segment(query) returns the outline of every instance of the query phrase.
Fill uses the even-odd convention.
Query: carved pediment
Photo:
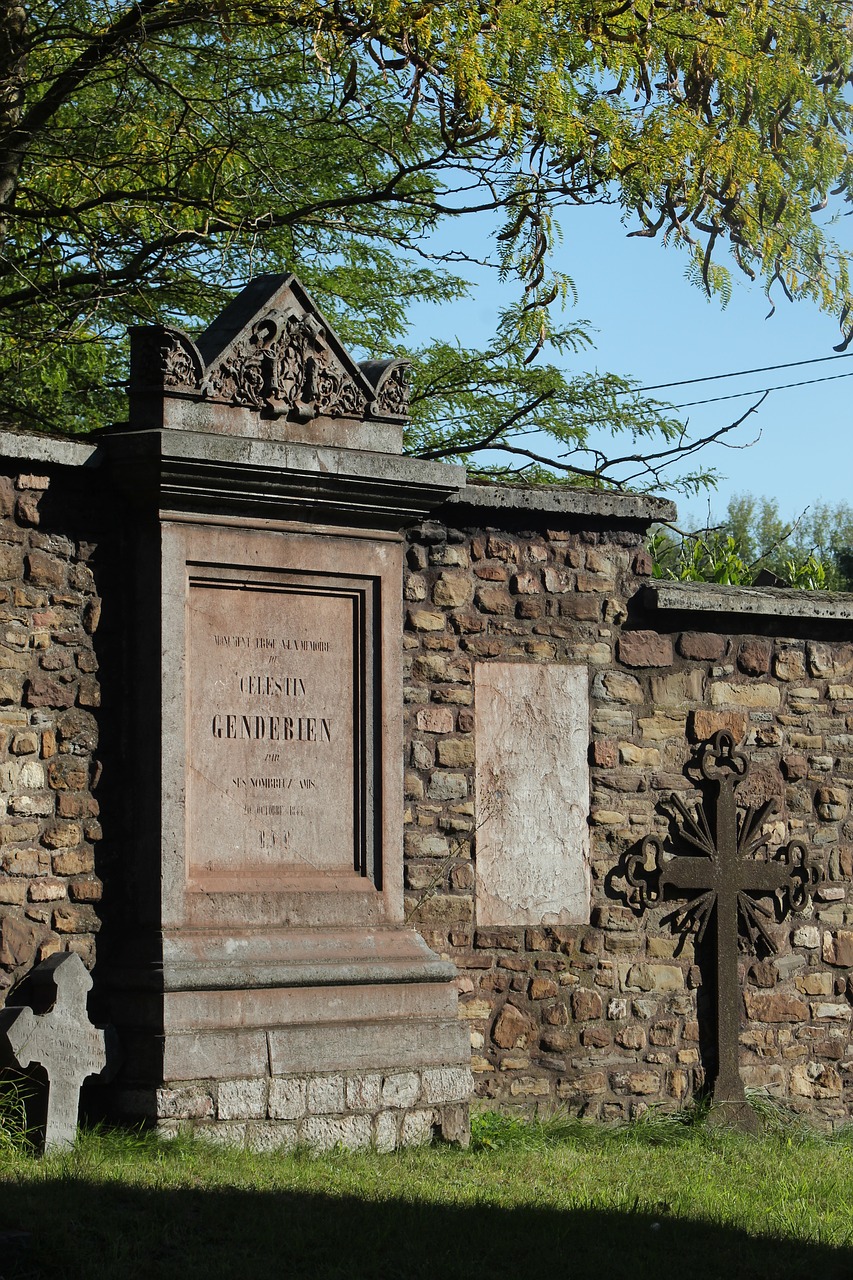
[[[332,328],[294,276],[263,276],[253,281],[195,341],[180,330],[166,326],[137,327],[131,331],[131,395],[149,399],[153,391],[165,396],[254,410],[263,417],[304,424],[320,419],[402,423],[408,418],[408,360],[370,361],[361,366],[350,357]]]

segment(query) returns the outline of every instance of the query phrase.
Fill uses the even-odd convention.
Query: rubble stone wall
[[[744,949],[740,959],[743,999],[740,1059],[745,1083],[831,1124],[848,1119],[853,1101],[853,1051],[849,1042],[853,993],[853,815],[853,648],[850,623],[780,616],[759,619],[722,613],[663,615],[642,604],[651,569],[641,532],[568,522],[553,529],[499,517],[487,528],[479,511],[479,528],[434,521],[411,531],[406,582],[406,887],[408,912],[434,949],[453,958],[459,968],[460,1013],[469,1022],[477,1092],[484,1101],[531,1110],[561,1105],[581,1114],[610,1119],[639,1115],[647,1106],[680,1107],[701,1089],[713,1043],[713,1013],[702,985],[709,961],[693,933],[680,934],[668,920],[675,904],[642,913],[624,876],[625,858],[647,834],[670,834],[668,797],[677,790],[689,804],[700,797],[685,769],[696,746],[724,728],[746,747],[752,770],[738,797],[742,805],[775,799],[778,812],[765,827],[771,853],[791,839],[801,839],[820,856],[826,876],[805,913],[765,922],[778,951]],[[475,698],[474,663],[489,660],[586,665],[590,687],[591,905],[588,925],[478,928],[476,915]]]
[[[97,580],[97,545],[91,532],[91,491],[76,473],[90,450],[46,441],[17,449],[0,461],[0,1004],[36,963],[59,951],[77,952],[91,968],[94,961],[102,885],[95,871],[95,848],[101,836],[98,803],[93,792],[100,766],[97,761],[100,694],[95,638],[101,611]]]

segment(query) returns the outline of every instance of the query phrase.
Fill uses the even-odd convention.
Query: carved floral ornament
[[[285,417],[305,423],[319,416],[356,419],[373,418],[405,419],[408,415],[409,393],[409,361],[371,362],[370,368],[378,375],[374,384],[356,365],[352,374],[335,352],[326,328],[319,317],[290,308],[271,311],[257,320],[206,368],[195,344],[182,331],[164,326],[135,332],[135,339],[142,337],[147,349],[140,370],[144,383],[176,394],[258,410],[271,417]]]

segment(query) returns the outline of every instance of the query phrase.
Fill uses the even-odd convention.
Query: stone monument
[[[49,1078],[44,1144],[45,1151],[72,1147],[76,1136],[81,1086],[88,1077],[102,1072],[107,1063],[104,1032],[91,1025],[87,1011],[87,995],[93,980],[77,954],[57,954],[42,963],[31,974],[30,981],[37,988],[55,986],[55,999],[49,1012],[38,1016],[28,1007],[8,1007],[0,1011],[0,1058],[7,1057],[11,1064],[24,1070],[35,1063],[41,1065]]]
[[[124,1042],[123,1104],[164,1124],[220,1123],[219,1133],[257,1146],[287,1141],[393,1145],[425,1138],[434,1126],[458,1137],[466,1132],[469,1045],[456,1015],[455,968],[430,950],[402,915],[401,532],[465,483],[462,469],[400,457],[408,393],[405,361],[355,363],[294,276],[266,276],[254,281],[197,340],[160,326],[133,330],[130,421],[106,437],[133,578],[126,609],[133,620],[127,769],[131,928],[108,968],[113,1016]]]

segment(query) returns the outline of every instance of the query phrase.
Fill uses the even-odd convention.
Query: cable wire
[[[787,389],[811,385],[819,383],[853,377],[853,370],[844,374],[832,375],[775,386],[756,389],[709,398],[697,401],[684,403],[670,406],[674,409],[681,409],[719,402],[749,396],[759,396],[777,390]]]
[[[678,387],[719,380],[803,366],[853,357],[853,351],[834,355],[784,363],[776,365],[688,379],[632,389],[638,394],[674,387]]]

